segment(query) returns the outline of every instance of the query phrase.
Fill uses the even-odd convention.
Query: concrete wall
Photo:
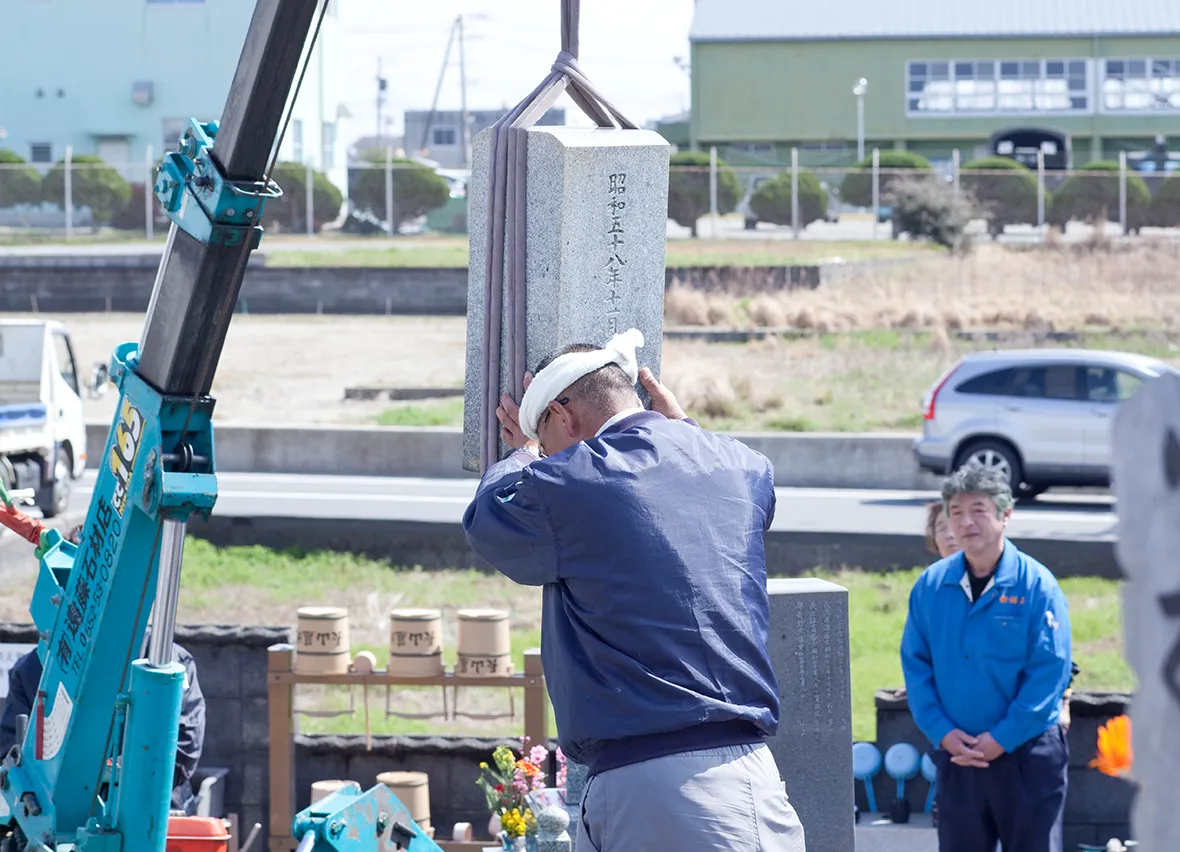
[[[270,314],[330,313],[337,314],[465,315],[467,305],[467,268],[267,267],[262,256],[254,255],[248,268],[237,307],[242,312]],[[147,254],[134,256],[114,255],[21,256],[0,258],[0,312],[38,311],[56,313],[117,311],[141,313],[147,310],[160,256]],[[818,287],[827,274],[821,266],[812,266],[672,268],[666,270],[666,287],[679,283],[705,290],[741,294]],[[833,274],[847,275],[847,265],[833,268]]]
[[[1070,755],[1067,801],[1064,820],[1064,849],[1073,850],[1081,843],[1103,846],[1112,836],[1124,840],[1130,837],[1130,811],[1134,790],[1132,783],[1109,777],[1087,766],[1096,754],[1097,730],[1111,717],[1129,712],[1130,696],[1119,693],[1075,693],[1071,702],[1072,721],[1067,737]],[[922,751],[929,751],[931,746],[915,725],[904,697],[883,690],[877,693],[877,746],[883,753],[898,742],[910,743]],[[906,785],[906,797],[913,812],[918,813],[925,807],[928,784],[920,777]],[[874,789],[879,809],[887,810],[895,794],[895,782],[882,772],[875,780]],[[863,813],[867,807],[863,785],[856,782],[856,800]]]
[[[466,269],[360,268],[268,268],[258,259],[248,266],[237,307],[240,312],[271,314],[301,314],[312,313],[363,314],[464,315],[466,310]],[[0,258],[0,312],[33,311],[59,313],[111,311],[141,313],[147,311],[159,261],[159,256],[34,257]]]
[[[218,470],[229,472],[455,478],[472,476],[461,468],[462,430],[448,427],[332,427],[217,424],[215,430]],[[938,488],[938,478],[919,471],[912,455],[912,434],[836,433],[788,434],[735,432],[735,436],[773,461],[778,487],[851,488],[922,490]],[[101,459],[111,424],[103,422],[88,424],[88,459],[92,468]]]

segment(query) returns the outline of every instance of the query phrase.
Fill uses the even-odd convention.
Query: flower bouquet
[[[1122,778],[1134,782],[1131,774],[1133,759],[1130,718],[1126,714],[1110,718],[1106,724],[1099,727],[1097,741],[1097,755],[1088,765],[1108,776]],[[1126,852],[1130,848],[1117,839],[1110,839],[1106,845],[1107,852]]]
[[[546,786],[542,766],[548,755],[545,746],[528,747],[529,739],[524,737],[521,748],[522,757],[518,758],[512,748],[502,744],[493,752],[491,764],[484,762],[480,764],[481,774],[476,782],[483,791],[492,817],[489,827],[499,824],[499,831],[492,831],[493,835],[498,833],[505,843],[506,848],[520,848],[526,846],[528,840],[535,837],[537,825],[535,816],[525,799],[529,792]]]

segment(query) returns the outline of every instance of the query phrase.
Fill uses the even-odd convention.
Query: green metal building
[[[863,137],[866,156],[874,147],[912,150],[936,163],[949,161],[957,148],[963,161],[997,152],[1035,162],[1036,149],[1058,155],[1074,168],[1099,159],[1116,159],[1123,150],[1137,164],[1155,148],[1159,169],[1171,169],[1162,152],[1180,146],[1180,0],[993,0],[968,4],[865,0],[696,0],[691,42],[692,89],[690,146],[705,150],[716,144],[720,155],[733,164],[789,163],[791,147],[799,147],[801,164],[815,167],[851,164]],[[863,96],[863,131],[858,130],[858,99],[853,90],[862,78],[867,82]]]

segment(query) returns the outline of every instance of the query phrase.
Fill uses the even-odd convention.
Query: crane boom
[[[192,515],[209,516],[217,497],[210,389],[250,253],[259,243],[264,202],[282,194],[267,175],[280,130],[313,27],[322,17],[327,0],[257,0],[220,123],[192,120],[177,149],[162,161],[154,189],[172,222],[140,343],[122,343],[113,353],[110,376],[121,393],[81,536],[76,544],[49,530],[41,536],[40,568],[30,610],[39,632],[38,653],[44,668],[32,714],[18,743],[0,761],[0,823],[33,849],[73,847],[88,852],[164,852],[184,673],[171,654],[186,523]],[[153,620],[147,658],[140,657],[149,614]]]

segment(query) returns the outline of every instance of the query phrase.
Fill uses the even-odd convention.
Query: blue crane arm
[[[443,852],[440,848],[412,818],[408,809],[383,783],[362,792],[359,784],[352,782],[295,815],[292,826],[293,836],[301,839],[296,852],[393,852],[400,849],[409,852]]]
[[[25,850],[72,847],[89,852],[164,852],[184,674],[171,657],[186,522],[193,516],[207,517],[216,503],[217,485],[210,388],[251,250],[259,244],[264,203],[281,192],[268,178],[269,164],[312,26],[324,13],[326,0],[258,0],[220,122],[191,121],[175,152],[166,155],[153,188],[172,221],[141,340],[116,347],[109,375],[121,393],[78,544],[51,530],[42,537],[39,572],[30,609],[38,630],[43,672],[31,714],[19,742],[0,758],[0,828],[26,840]],[[149,615],[152,625],[149,653],[141,655]]]

